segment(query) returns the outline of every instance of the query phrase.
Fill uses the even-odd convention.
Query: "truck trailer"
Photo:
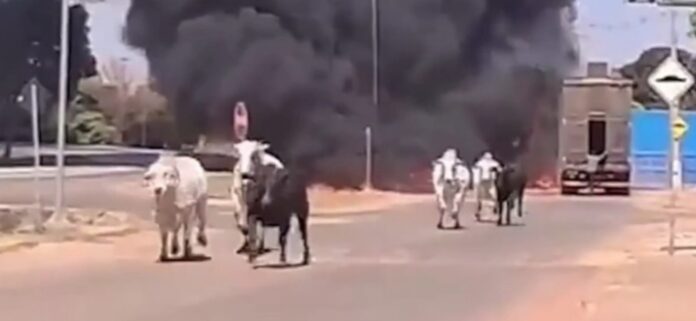
[[[559,134],[559,161],[561,193],[565,195],[588,191],[593,194],[602,191],[608,194],[630,195],[630,118],[633,82],[623,78],[609,76],[605,67],[603,72],[596,72],[604,68],[589,66],[588,76],[571,78],[564,80],[561,102]]]

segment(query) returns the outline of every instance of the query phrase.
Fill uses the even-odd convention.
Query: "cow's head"
[[[458,176],[458,171],[461,164],[459,162],[456,150],[450,148],[445,151],[440,159],[435,162],[435,166],[440,166],[440,180],[447,184],[455,184],[457,180]]]
[[[170,189],[176,188],[178,186],[180,179],[178,171],[174,163],[161,159],[149,166],[143,177],[143,182],[144,186],[151,190],[157,198]]]
[[[276,197],[277,197],[283,193],[282,189],[289,176],[289,172],[285,168],[280,169],[272,166],[265,166],[264,169],[264,193],[260,204],[264,207],[268,207],[274,202]]]
[[[249,182],[257,180],[259,175],[262,164],[262,158],[263,154],[269,147],[269,145],[258,141],[249,140],[245,140],[234,145],[234,155],[237,160],[237,168],[244,184],[248,184]]]

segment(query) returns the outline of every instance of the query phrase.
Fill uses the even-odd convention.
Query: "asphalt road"
[[[31,251],[0,256],[0,313],[2,320],[42,321],[89,321],[268,320],[304,321],[321,320],[343,321],[400,320],[491,320],[517,302],[521,302],[537,286],[547,283],[575,282],[591,276],[593,268],[575,264],[572,259],[622,226],[635,220],[635,212],[624,198],[530,198],[523,223],[509,227],[498,227],[493,224],[471,222],[471,206],[465,207],[467,229],[459,231],[440,231],[435,229],[436,215],[432,204],[422,204],[375,213],[364,213],[332,219],[315,218],[309,233],[315,262],[310,267],[274,268],[278,252],[269,253],[261,259],[262,268],[252,269],[234,251],[239,245],[238,237],[227,228],[231,217],[215,210],[209,261],[162,264],[154,263],[157,253],[157,238],[153,235],[134,236],[131,240],[115,239],[113,244],[94,245],[98,252],[71,253],[64,263],[59,255],[32,258]],[[143,204],[128,199],[128,192],[110,190],[108,186],[90,188],[84,182],[71,187],[75,193],[69,203],[75,205],[129,207],[142,211]],[[296,229],[292,229],[290,260],[300,260]],[[16,266],[20,258],[33,262],[25,269]],[[113,248],[120,242],[130,242],[128,246]],[[5,193],[0,193],[7,200],[18,200]],[[274,235],[269,235],[269,244],[275,246]]]

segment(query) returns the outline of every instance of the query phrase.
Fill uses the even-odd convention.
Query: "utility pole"
[[[379,107],[379,31],[378,0],[372,0],[372,50],[373,72],[373,104],[376,109],[380,108]]]
[[[62,0],[61,3],[60,56],[59,75],[59,92],[57,130],[57,149],[55,157],[56,161],[56,187],[55,204],[54,213],[49,221],[60,224],[65,222],[64,203],[64,183],[65,175],[64,162],[66,114],[68,95],[68,82],[69,78],[68,71],[69,45],[69,12],[70,0]]]
[[[374,121],[377,121],[379,117],[379,106],[380,102],[379,91],[379,11],[378,0],[371,0],[372,32],[372,61],[373,65],[372,76],[372,100],[374,111]],[[366,146],[366,163],[365,184],[364,188],[369,191],[373,188],[372,183],[372,169],[373,165],[372,142],[372,127],[368,126],[365,130]]]

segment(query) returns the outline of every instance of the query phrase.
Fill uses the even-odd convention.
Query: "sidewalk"
[[[676,208],[665,207],[669,202],[669,192],[637,192],[632,196],[639,219],[591,251],[579,257],[570,266],[593,269],[592,276],[560,283],[551,282],[542,286],[499,320],[532,321],[582,320],[603,321],[696,321],[696,311],[693,305],[696,299],[696,191],[686,191],[681,194]],[[677,218],[675,228],[675,245],[677,249],[671,257],[666,250],[669,238],[669,219],[672,214]]]

